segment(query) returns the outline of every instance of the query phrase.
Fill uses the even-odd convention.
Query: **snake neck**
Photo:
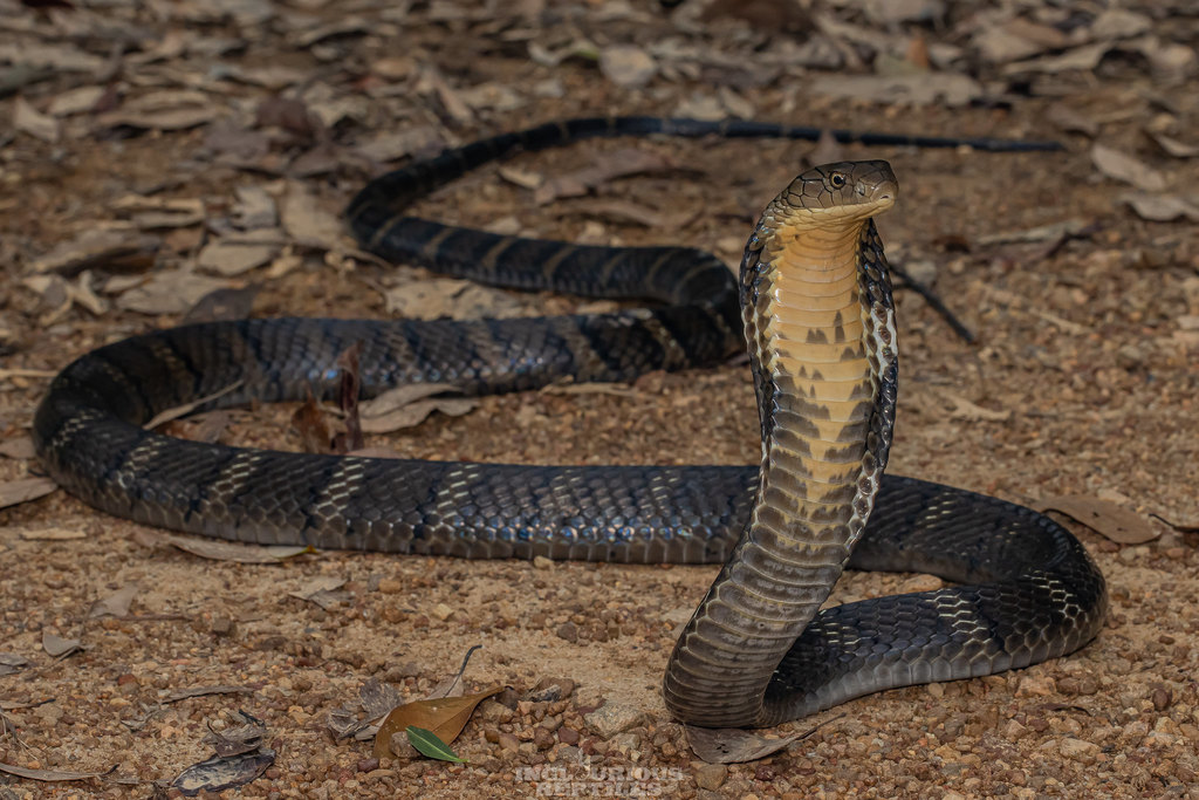
[[[716,582],[679,640],[664,688],[665,700],[679,719],[704,726],[768,725],[783,713],[771,703],[769,683],[776,666],[828,596],[870,514],[887,456],[894,405],[895,355],[890,289],[881,244],[870,219],[828,230],[769,230],[765,217],[748,249],[742,267],[743,313],[762,422],[762,462],[755,506],[746,529]],[[691,698],[706,697],[701,708]]]

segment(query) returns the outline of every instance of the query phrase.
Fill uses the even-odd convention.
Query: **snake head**
[[[797,230],[852,230],[869,218],[887,210],[894,204],[898,194],[898,183],[889,163],[882,160],[836,162],[814,167],[801,174],[771,203],[763,217],[762,227],[771,232],[786,228]]]

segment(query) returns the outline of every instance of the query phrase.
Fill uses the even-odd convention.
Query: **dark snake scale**
[[[1021,506],[932,482],[885,475],[898,379],[890,275],[872,217],[894,204],[898,187],[886,161],[845,162],[805,171],[769,205],[748,242],[738,281],[715,256],[687,248],[607,248],[508,237],[402,216],[404,205],[474,168],[518,150],[533,150],[595,136],[664,134],[815,138],[821,131],[746,122],[715,123],[635,117],[573,120],[482,140],[382,176],[366,186],[348,208],[349,225],[364,247],[383,257],[503,286],[657,300],[656,307],[598,315],[479,321],[347,321],[328,319],[257,319],[194,325],[133,337],[83,355],[58,374],[36,413],[33,437],[41,462],[57,482],[92,506],[139,522],[238,541],[486,558],[536,556],[618,562],[724,563],[722,570],[680,638],[667,668],[663,696],[676,719],[702,726],[765,726],[795,718],[885,688],[989,674],[1073,652],[1097,635],[1108,605],[1104,579],[1076,538],[1052,520]],[[526,390],[569,377],[577,381],[623,381],[649,370],[713,365],[743,349],[748,343],[764,439],[760,466],[528,466],[373,459],[253,450],[180,440],[142,429],[159,411],[225,392],[199,409],[334,395],[340,382],[337,354],[358,343],[364,396],[404,383],[449,383],[467,395]],[[936,591],[878,598],[819,610],[845,568],[928,572],[956,584]],[[1050,148],[1046,143],[836,133],[842,141],[1001,150]]]

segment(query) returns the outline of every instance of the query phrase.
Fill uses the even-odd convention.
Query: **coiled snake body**
[[[34,440],[40,459],[58,483],[97,508],[142,522],[232,540],[479,557],[531,557],[650,562],[724,562],[724,567],[680,637],[667,669],[663,697],[679,720],[705,726],[766,726],[885,688],[987,674],[1069,653],[1094,638],[1106,611],[1105,581],[1081,545],[1061,526],[1029,509],[948,486],[883,474],[891,439],[897,375],[894,316],[886,260],[871,217],[895,202],[897,183],[885,161],[847,162],[806,171],[770,204],[746,246],[739,285],[714,256],[683,248],[606,248],[504,237],[397,215],[393,208],[515,148],[533,149],[593,135],[663,132],[685,135],[814,136],[818,130],[623,117],[554,124],[478,142],[373,180],[350,205],[350,225],[364,246],[383,256],[507,286],[560,289],[586,295],[651,297],[666,305],[611,314],[535,319],[424,322],[263,319],[188,326],[139,336],[87,353],[59,373],[35,415]],[[336,355],[360,342],[362,390],[368,395],[404,382],[449,382],[468,394],[529,389],[568,375],[582,381],[627,379],[649,369],[677,369],[724,359],[748,340],[764,442],[760,467],[554,467],[390,460],[253,450],[178,440],[139,427],[159,411],[227,390],[207,407],[301,399],[309,389],[330,396],[339,382]],[[879,598],[818,611],[844,567],[924,571],[961,584],[935,591]],[[959,141],[864,135],[866,142],[956,145]],[[982,140],[975,147],[1001,150],[1014,144]]]

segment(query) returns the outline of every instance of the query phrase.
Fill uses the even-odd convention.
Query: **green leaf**
[[[406,729],[406,734],[411,745],[420,753],[430,758],[457,763],[467,763],[464,759],[460,758],[434,733],[424,728],[410,725]]]

